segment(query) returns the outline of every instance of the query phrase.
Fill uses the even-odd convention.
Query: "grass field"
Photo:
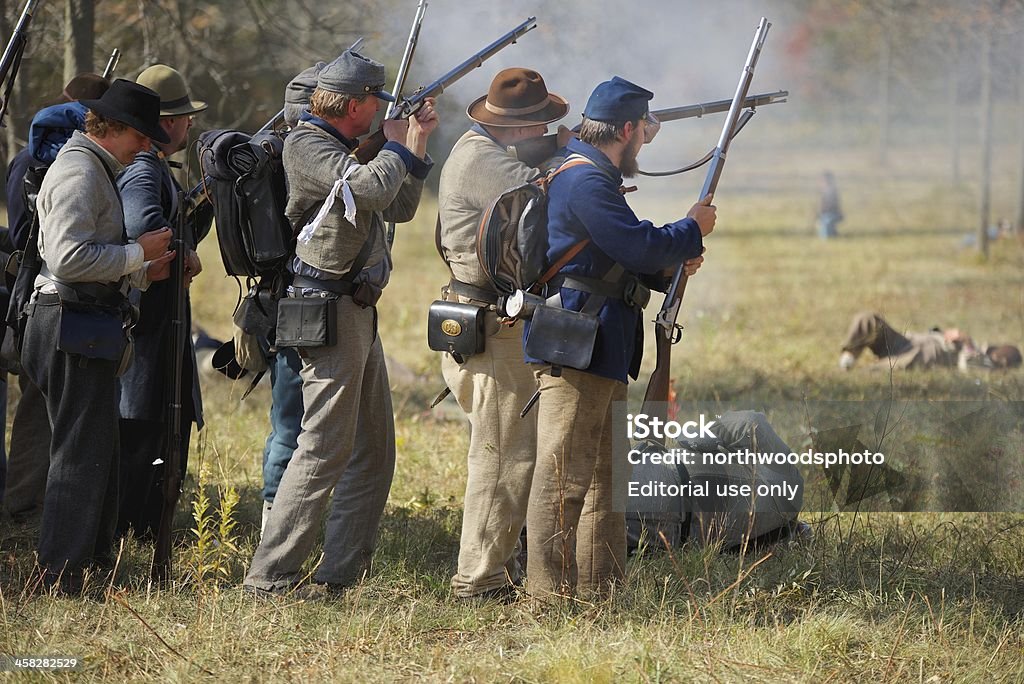
[[[190,471],[177,522],[175,582],[167,588],[147,584],[147,551],[130,542],[121,556],[122,580],[101,599],[67,599],[29,595],[32,539],[15,531],[5,539],[0,564],[0,653],[23,655],[68,655],[85,659],[84,672],[49,678],[82,680],[493,681],[1024,682],[1024,516],[1017,514],[813,514],[814,539],[763,557],[722,555],[697,548],[645,555],[630,563],[628,583],[606,602],[540,609],[525,601],[508,606],[455,602],[447,590],[457,554],[467,432],[456,408],[429,412],[425,406],[441,386],[438,358],[425,347],[425,312],[445,277],[433,247],[433,205],[426,200],[415,222],[399,228],[394,279],[380,307],[382,339],[392,359],[399,465],[381,533],[374,574],[335,603],[257,602],[237,589],[258,538],[261,447],[266,436],[269,393],[263,386],[242,403],[243,384],[214,379],[204,387],[208,427],[193,442]],[[950,186],[942,177],[940,157],[907,150],[882,169],[859,151],[797,152],[784,158],[752,147],[733,159],[719,194],[719,225],[708,241],[708,263],[690,284],[681,319],[687,334],[675,352],[673,372],[681,399],[719,401],[737,407],[816,399],[1022,400],[1024,373],[965,375],[943,370],[895,375],[839,370],[835,361],[851,314],[874,308],[903,330],[958,324],[982,340],[1024,343],[1024,247],[1014,239],[995,242],[988,263],[958,244],[975,226],[976,189]],[[203,246],[206,271],[194,287],[195,318],[216,336],[227,337],[237,286],[221,276],[214,242]],[[684,212],[695,199],[700,178],[646,181],[630,200],[642,215],[666,221]],[[837,171],[847,217],[838,240],[820,243],[811,230],[817,174],[827,166]],[[1014,215],[1019,166],[996,175],[995,215]],[[231,489],[240,495],[228,525],[219,512],[232,506]],[[644,383],[635,384],[630,398],[639,399]],[[792,444],[803,436],[783,434]]]

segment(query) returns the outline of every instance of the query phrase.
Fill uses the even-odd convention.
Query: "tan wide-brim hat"
[[[207,109],[207,103],[191,99],[186,82],[178,71],[166,65],[158,64],[145,69],[138,77],[136,82],[160,94],[160,117],[167,117],[194,114]]]
[[[552,123],[564,117],[569,112],[569,104],[561,96],[548,92],[543,79],[538,72],[523,68],[509,68],[498,73],[492,81],[488,93],[471,104],[467,110],[468,117],[475,122],[491,126],[504,127],[532,126]]]

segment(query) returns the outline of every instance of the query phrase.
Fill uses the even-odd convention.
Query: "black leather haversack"
[[[590,365],[600,321],[596,315],[569,310],[555,306],[538,306],[534,312],[529,333],[524,348],[526,355],[555,365],[584,370]]]
[[[311,348],[334,346],[337,340],[337,301],[335,297],[287,297],[278,301],[276,339],[276,346],[281,347]]]
[[[86,358],[121,362],[129,342],[129,338],[124,313],[120,308],[96,304],[63,300],[60,305],[60,318],[58,342],[58,349],[69,354],[76,354]]]
[[[476,305],[436,300],[430,306],[428,313],[428,343],[430,350],[448,352],[454,356],[460,364],[465,357],[482,352],[486,346],[485,317],[486,309]]]

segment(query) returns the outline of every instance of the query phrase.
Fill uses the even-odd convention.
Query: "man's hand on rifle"
[[[185,271],[185,288],[190,287],[192,280],[202,272],[203,268],[199,255],[194,250],[190,250],[186,258]]]
[[[693,206],[687,214],[687,218],[692,218],[697,222],[702,237],[705,237],[713,231],[716,221],[717,208],[711,203],[713,199],[713,195],[709,194]]]
[[[152,261],[166,256],[168,247],[172,238],[172,232],[170,227],[165,227],[158,230],[150,231],[139,236],[136,242],[144,248],[144,261]]]
[[[703,254],[706,250],[706,248],[702,248],[702,255],[685,261],[684,264],[684,274],[688,277],[694,276],[704,262]],[[671,274],[669,274],[670,278]]]
[[[382,130],[387,141],[395,141],[403,144],[407,141],[409,124],[407,119],[386,119],[382,125]]]
[[[159,257],[149,261],[149,265],[147,269],[147,277],[151,282],[155,282],[168,279],[170,276],[172,262],[176,254],[176,251],[169,251]]]
[[[425,158],[427,141],[432,132],[437,128],[439,120],[435,107],[435,98],[428,97],[417,111],[414,116],[409,119],[406,147],[421,159]]]

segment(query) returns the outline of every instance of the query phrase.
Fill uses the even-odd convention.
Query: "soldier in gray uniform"
[[[536,453],[536,417],[533,413],[522,419],[518,415],[537,387],[532,371],[522,360],[520,328],[502,324],[496,312],[497,294],[477,259],[477,233],[483,214],[501,192],[538,176],[540,171],[518,160],[509,146],[545,134],[548,124],[563,118],[570,108],[562,97],[549,93],[539,72],[515,67],[496,74],[487,94],[470,105],[467,114],[475,123],[456,143],[441,173],[439,189],[439,247],[452,276],[444,299],[486,307],[487,338],[484,351],[459,361],[446,352],[441,362],[444,379],[471,423],[468,472],[457,574],[452,579],[453,592],[460,598],[501,594],[520,579],[522,571],[516,560],[520,532],[524,524]],[[568,139],[568,130],[563,128],[563,145]]]
[[[166,228],[141,235],[129,245],[115,175],[152,141],[166,143],[170,139],[159,125],[160,98],[153,90],[119,79],[97,100],[81,101],[89,109],[84,132],[76,131],[61,150],[42,183],[37,202],[40,225],[39,251],[44,263],[30,305],[22,352],[23,368],[44,395],[51,428],[50,460],[41,526],[38,557],[44,583],[74,594],[82,589],[83,571],[90,563],[107,568],[112,562],[112,542],[117,510],[118,428],[117,373],[126,361],[124,330],[128,318],[126,294],[129,283],[143,290],[153,281],[167,279],[173,252],[167,251],[172,232]]]
[[[349,50],[321,70],[309,107],[287,139],[282,157],[290,192],[286,213],[299,230],[290,296],[312,298],[310,306],[336,307],[336,342],[300,349],[304,412],[298,444],[278,488],[264,534],[243,585],[257,594],[290,592],[302,577],[301,567],[313,548],[333,488],[324,541],[324,556],[308,591],[317,594],[356,583],[369,568],[379,525],[394,473],[395,451],[393,412],[383,350],[377,331],[376,302],[390,277],[391,259],[384,221],[406,222],[413,218],[432,163],[426,155],[426,142],[439,122],[430,97],[410,121],[385,121],[383,130],[388,141],[376,157],[363,166],[352,155],[357,137],[368,133],[382,100],[387,100],[384,66]],[[280,345],[283,332],[279,317],[277,338]],[[316,303],[333,299],[335,304]]]

